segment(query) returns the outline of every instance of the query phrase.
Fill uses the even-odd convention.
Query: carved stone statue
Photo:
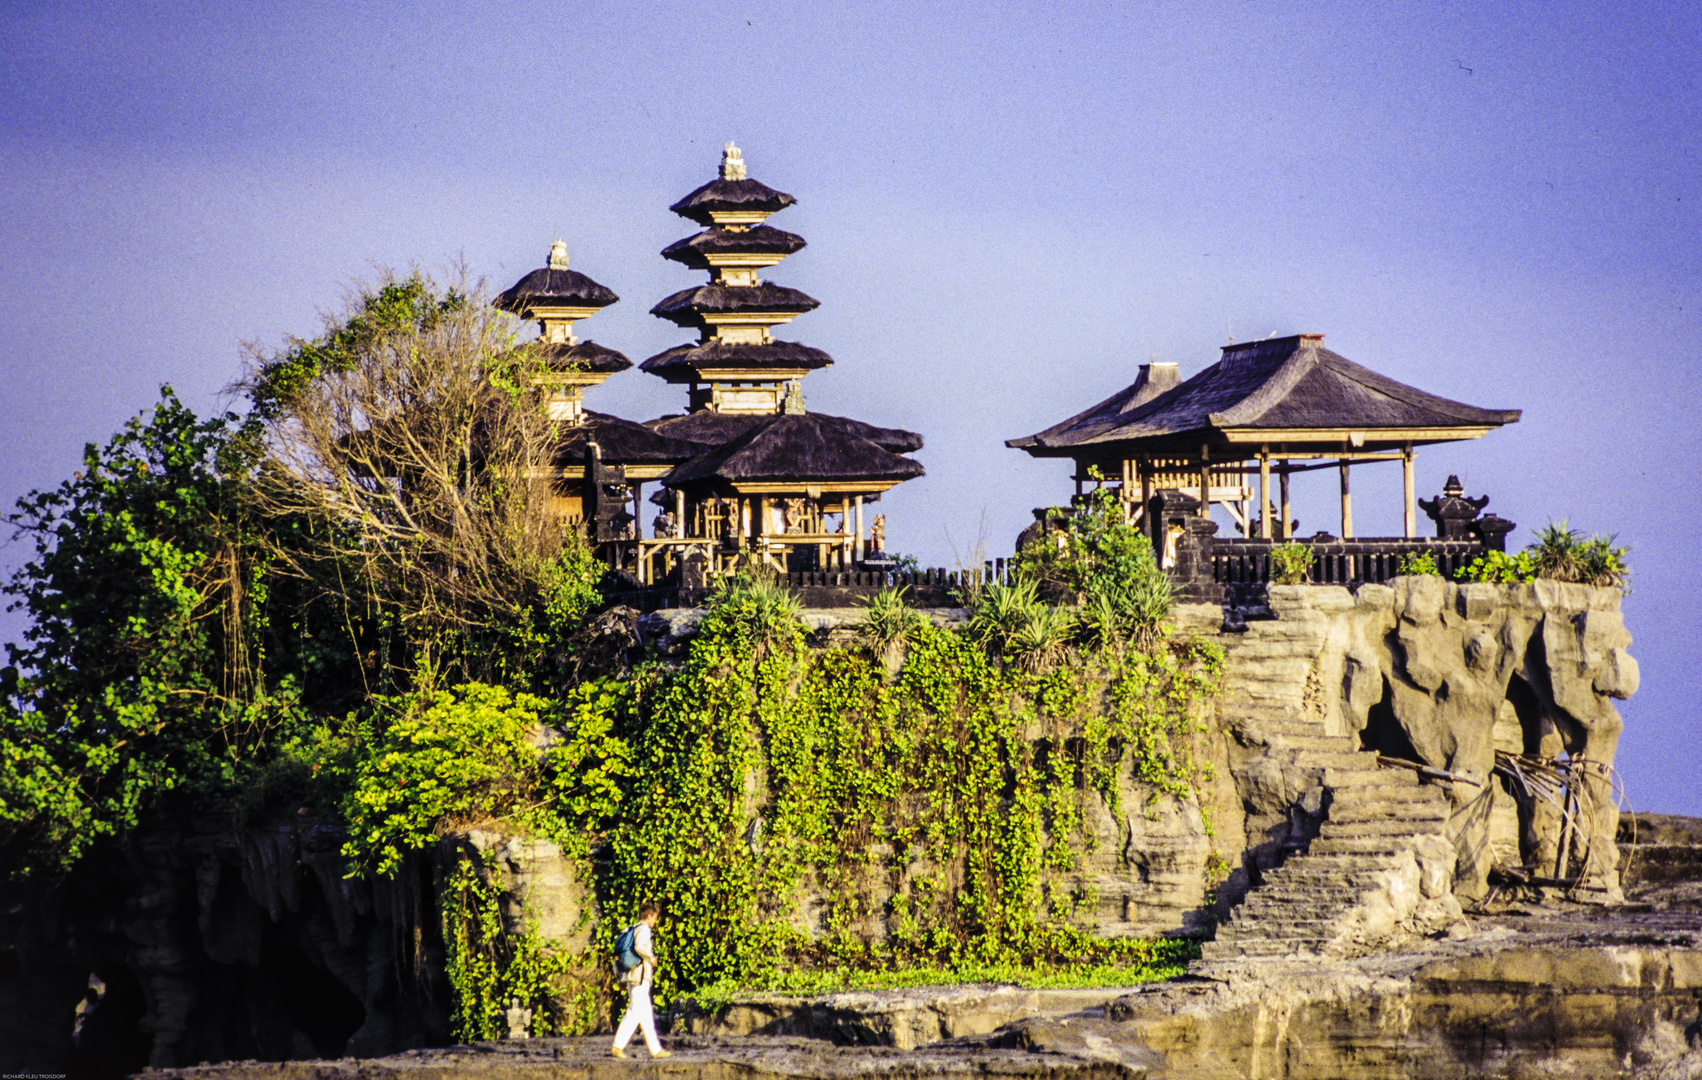
[[[678,538],[676,517],[672,511],[664,510],[656,516],[653,522],[653,537],[658,538]]]
[[[727,142],[724,146],[723,160],[721,166],[721,175],[724,180],[742,180],[747,178],[746,166],[742,156],[742,152],[733,142]]]
[[[551,244],[548,261],[548,268],[552,270],[566,270],[569,266],[569,258],[566,244],[564,240],[558,239]]]
[[[526,1039],[530,1037],[529,1030],[533,1017],[533,1010],[522,1006],[519,999],[513,999],[505,1015],[509,1039]]]
[[[807,516],[807,504],[804,499],[792,498],[784,501],[784,519],[787,533],[801,533],[805,531],[804,527]]]
[[[884,514],[876,514],[873,519],[870,529],[870,550],[874,553],[884,553],[885,548],[884,544],[886,533],[886,524]]]

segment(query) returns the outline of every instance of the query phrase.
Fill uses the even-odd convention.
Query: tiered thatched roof
[[[793,196],[770,188],[753,179],[726,179],[718,177],[696,189],[670,207],[673,212],[706,227],[713,225],[712,211],[752,211],[770,213],[776,212],[796,203]]]
[[[806,241],[800,236],[765,225],[758,225],[741,230],[713,228],[673,243],[661,252],[664,257],[698,270],[710,269],[709,255],[770,255],[782,257],[793,254],[806,247]]]
[[[747,432],[679,467],[662,480],[668,487],[746,483],[833,482],[899,482],[924,475],[921,464],[893,453],[857,433],[838,418],[812,414],[762,416]]]
[[[719,447],[739,438],[775,417],[764,415],[720,413],[704,410],[683,415],[666,417],[647,422],[645,426],[657,432],[671,437]],[[887,429],[852,419],[816,413],[808,415],[825,423],[829,429],[851,438],[865,440],[893,454],[909,453],[922,449],[923,443],[922,435],[900,429]]]
[[[601,308],[618,302],[618,296],[611,290],[579,272],[563,268],[545,267],[530,272],[495,299],[496,307],[524,315],[526,310],[538,306],[567,306]]]
[[[541,361],[554,373],[581,372],[611,374],[631,368],[632,363],[624,354],[589,341],[582,341],[575,344],[533,342],[530,346],[531,356]]]
[[[821,369],[832,364],[832,358],[824,351],[793,343],[774,341],[767,344],[734,344],[713,341],[706,343],[682,345],[667,350],[642,362],[641,369],[675,383],[703,382],[707,373],[722,370],[795,372]]]
[[[818,307],[820,303],[800,291],[768,283],[753,286],[728,286],[713,284],[682,290],[664,299],[652,309],[651,313],[683,327],[700,327],[704,325],[703,314],[781,312],[788,313],[803,313]]]
[[[586,410],[579,424],[564,429],[554,451],[556,465],[576,465],[584,463],[588,442],[597,442],[604,462],[612,464],[680,464],[699,456],[709,448],[702,444],[661,434],[645,426],[616,417]]]

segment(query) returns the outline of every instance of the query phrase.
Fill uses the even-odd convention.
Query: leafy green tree
[[[257,760],[297,716],[290,684],[268,689],[265,678],[271,557],[252,512],[250,478],[258,453],[257,431],[232,414],[201,421],[167,387],[151,414],[131,420],[106,446],[87,445],[83,470],[56,489],[23,497],[8,521],[34,544],[34,556],[4,588],[31,623],[21,643],[9,645],[0,736],[0,840],[23,871],[65,868],[97,841],[136,824],[139,815],[172,792],[201,792],[229,785],[244,765]]]

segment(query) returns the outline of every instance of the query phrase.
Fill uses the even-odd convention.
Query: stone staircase
[[[1325,733],[1317,721],[1259,717],[1257,722],[1270,755],[1279,758],[1283,769],[1317,775],[1322,789],[1323,820],[1316,837],[1300,843],[1279,866],[1263,871],[1263,884],[1249,892],[1201,953],[1204,961],[1311,954],[1346,955],[1377,947],[1424,922],[1424,902],[1450,897],[1452,846],[1445,832],[1450,804],[1440,788],[1422,784],[1415,772],[1378,767],[1376,754],[1359,750],[1355,739]]]

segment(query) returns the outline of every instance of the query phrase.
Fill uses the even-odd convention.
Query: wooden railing
[[[904,588],[904,601],[911,607],[962,607],[965,590],[995,583],[1010,582],[1010,559],[988,560],[980,570],[950,570],[939,568],[905,571],[870,569],[855,571],[801,571],[782,575],[789,589],[806,608],[854,607],[887,588]],[[685,589],[669,585],[656,585],[610,593],[610,601],[646,610],[699,606],[707,599],[710,589]]]
[[[1476,539],[1463,541],[1411,538],[1368,538],[1360,539],[1298,540],[1315,556],[1308,580],[1316,584],[1341,584],[1382,583],[1398,576],[1400,565],[1405,558],[1429,553],[1441,575],[1451,578],[1486,551]],[[1209,562],[1210,574],[1205,580],[1214,585],[1260,584],[1270,581],[1270,553],[1282,541],[1212,538],[1207,541],[1204,562]]]

